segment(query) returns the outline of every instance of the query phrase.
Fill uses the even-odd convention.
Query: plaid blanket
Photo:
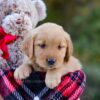
[[[72,72],[69,73],[63,77],[62,78],[62,82],[54,89],[49,89],[47,86],[46,88],[44,80],[45,78],[45,73],[41,72],[33,72],[30,76],[30,77],[26,79],[21,81],[22,80],[16,80],[13,75],[14,69],[8,69],[6,70],[0,70],[0,94],[4,99],[5,100],[77,100],[81,95],[82,94],[85,87],[85,82],[86,80],[84,72],[81,70],[76,71],[72,73]]]

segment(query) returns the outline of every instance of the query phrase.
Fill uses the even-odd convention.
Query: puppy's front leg
[[[56,70],[49,70],[47,71],[45,80],[46,86],[50,88],[51,89],[55,88],[57,85],[58,87],[58,85],[61,81],[61,73],[59,73],[59,71],[55,69]]]
[[[32,65],[31,67],[32,64],[29,60],[28,58],[24,58],[26,59],[24,60],[22,65],[17,68],[14,73],[14,77],[17,79],[24,79],[28,77],[29,77],[29,76],[32,72]]]

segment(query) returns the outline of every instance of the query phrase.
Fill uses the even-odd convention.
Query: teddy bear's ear
[[[8,11],[7,7],[6,2],[3,1],[5,0],[0,0],[0,26],[2,23],[2,21]]]
[[[39,21],[41,21],[45,19],[47,15],[46,12],[46,6],[44,2],[42,1],[44,0],[32,0],[32,2],[36,8],[37,11],[39,16]]]
[[[2,20],[4,17],[5,16],[2,10],[0,8],[0,26],[2,24]]]
[[[6,17],[5,16],[9,15],[12,11],[13,10],[17,9],[16,8],[16,5],[15,5],[13,0],[0,0],[0,26],[2,24],[2,20]]]

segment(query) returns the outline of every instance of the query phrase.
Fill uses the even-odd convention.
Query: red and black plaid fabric
[[[5,70],[0,70],[0,94],[4,99],[5,100],[77,100],[82,94],[84,90],[86,82],[86,78],[84,72],[81,70],[76,71],[72,73],[73,72],[68,73],[67,75],[62,78],[62,82],[54,89],[49,89],[47,86],[46,88],[44,80],[45,78],[45,73],[39,72],[33,72],[30,76],[30,77],[24,80],[23,81],[14,79],[13,73],[14,71],[14,69],[9,69]]]

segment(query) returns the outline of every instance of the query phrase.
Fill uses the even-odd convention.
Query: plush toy
[[[0,27],[3,31],[4,33],[2,34],[6,34],[6,35],[0,38],[0,43],[4,45],[0,48],[0,51],[2,51],[2,53],[0,57],[4,57],[2,59],[4,58],[5,61],[5,57],[3,56],[6,52],[7,60],[6,58],[7,62],[7,67],[9,63],[10,68],[11,67],[18,67],[20,63],[21,64],[23,56],[22,51],[21,53],[20,47],[24,37],[28,35],[26,34],[30,34],[30,30],[33,28],[35,28],[38,22],[43,20],[44,18],[45,20],[46,14],[46,7],[43,1],[41,0],[0,0],[0,26],[2,27]],[[16,36],[17,38],[13,40],[9,43],[8,44],[3,42],[1,42],[5,40],[5,36],[6,36],[9,35]],[[0,68],[3,68],[2,64],[3,60],[0,60]],[[4,51],[3,48],[6,47],[6,48]],[[0,32],[0,36],[2,33],[3,32]],[[8,39],[6,42],[7,42],[10,40]],[[7,53],[9,53],[9,57],[8,55]]]

